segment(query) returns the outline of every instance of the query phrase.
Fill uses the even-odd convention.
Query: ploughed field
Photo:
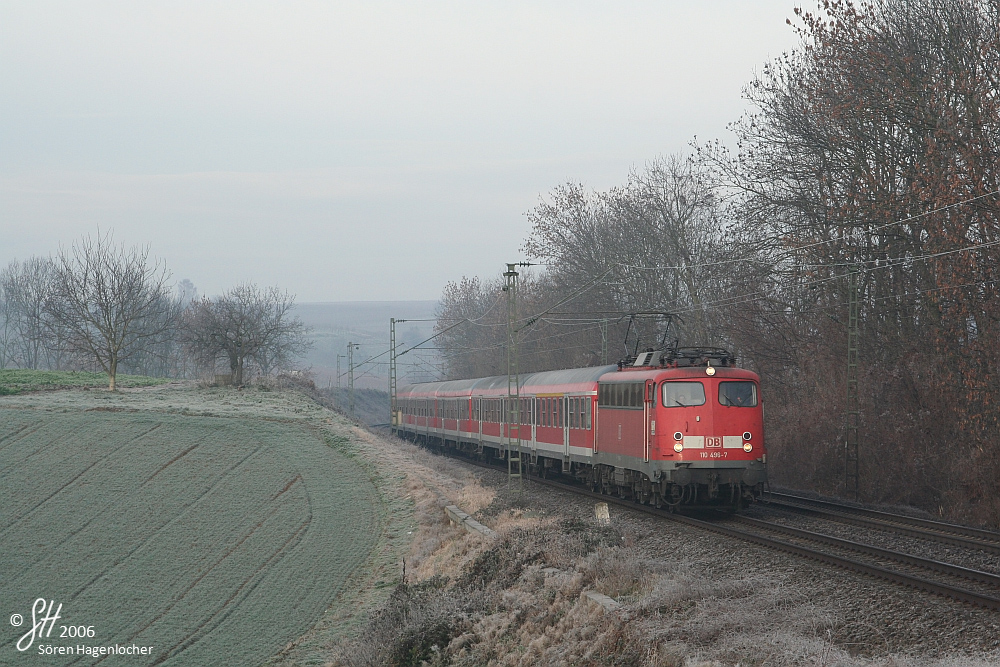
[[[153,646],[149,657],[112,657],[110,663],[184,665],[260,665],[313,626],[342,589],[353,571],[368,558],[378,535],[378,492],[358,463],[327,442],[335,437],[302,414],[313,408],[276,405],[265,396],[258,411],[252,403],[216,393],[208,410],[194,389],[111,396],[105,392],[62,392],[48,396],[7,398],[0,405],[0,609],[6,629],[0,637],[0,663],[94,664],[101,658],[77,655],[40,657],[38,646],[123,645]],[[23,652],[17,650],[18,639],[31,628],[31,607],[38,597],[63,605],[54,631]],[[58,638],[63,625],[94,627],[92,639]],[[7,619],[16,612],[26,619],[17,629]]]

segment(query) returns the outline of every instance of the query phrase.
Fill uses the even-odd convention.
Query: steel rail
[[[580,494],[694,527],[839,567],[960,601],[994,610],[1000,610],[1000,598],[937,582],[802,546],[788,542],[674,513],[554,481],[530,476],[529,481]]]
[[[942,543],[969,549],[978,549],[991,552],[995,554],[1000,554],[1000,543],[991,542],[954,535],[916,527],[910,527],[884,520],[868,518],[847,513],[815,507],[810,507],[788,502],[771,500],[770,505],[803,514],[822,517],[839,522],[869,528],[885,530],[899,534]]]
[[[838,567],[909,587],[985,608],[1000,611],[1000,598],[930,580],[828,553],[781,540],[709,522],[592,491],[575,486],[537,477],[526,477],[527,481],[585,496],[711,532]],[[452,457],[482,468],[503,472],[501,467],[462,457]],[[769,528],[776,524],[767,524]]]
[[[784,499],[791,502],[813,504],[847,512],[869,516],[873,518],[891,522],[903,523],[946,533],[952,533],[980,540],[1000,542],[1000,532],[982,529],[945,522],[914,517],[849,505],[833,501],[809,498],[785,493],[771,492],[770,496]]]
[[[728,518],[734,521],[782,533],[794,537],[817,542],[915,566],[946,574],[1000,587],[1000,575],[916,556],[854,541],[743,516],[737,515]]]

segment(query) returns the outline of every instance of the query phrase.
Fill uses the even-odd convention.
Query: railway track
[[[592,498],[707,531],[752,543],[931,593],[1000,612],[1000,576],[993,574],[890,550],[779,524],[741,516],[726,516],[724,521],[709,521],[664,510],[588,490],[575,485],[549,479],[530,477],[528,481]],[[890,561],[903,565],[908,571],[900,570],[815,548],[808,543],[817,544],[866,555],[878,561]],[[952,579],[961,579],[965,585],[930,579],[926,573],[936,573]],[[506,472],[505,468],[460,457],[464,461],[476,466]],[[968,588],[972,581],[995,589],[989,593]],[[726,524],[726,521],[753,528],[749,531]],[[771,536],[768,532],[781,534],[792,541]]]
[[[824,516],[844,523],[892,531],[897,533],[969,548],[976,548],[1000,554],[1000,533],[993,531],[858,507],[826,500],[820,500],[782,493],[771,493],[770,504],[802,513],[809,513],[816,516]]]

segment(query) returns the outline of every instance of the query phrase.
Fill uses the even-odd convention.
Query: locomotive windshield
[[[757,406],[757,397],[756,386],[753,382],[745,381],[739,382],[719,382],[719,402],[721,406],[742,407],[753,407]]]
[[[706,400],[704,385],[700,382],[664,382],[662,385],[662,398],[664,407],[678,407],[697,406],[705,404]]]

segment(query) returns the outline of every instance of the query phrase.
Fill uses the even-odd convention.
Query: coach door
[[[643,405],[645,427],[643,441],[644,461],[650,461],[650,450],[651,444],[655,435],[656,424],[655,420],[656,410],[656,401],[655,382],[649,379],[645,385],[645,391]]]
[[[565,396],[560,398],[561,413],[560,418],[560,422],[562,426],[564,444],[564,456],[565,460],[569,460],[570,452],[569,412],[568,408],[570,399]]]

